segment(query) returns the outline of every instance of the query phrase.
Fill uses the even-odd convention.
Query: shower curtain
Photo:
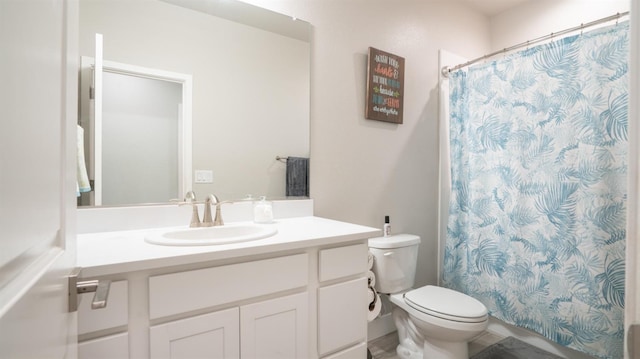
[[[452,73],[450,79],[450,134],[451,188],[442,280],[442,285],[471,295],[484,303],[492,316],[511,324],[533,330],[558,343],[601,358],[623,358],[624,274],[626,211],[626,176],[628,77],[628,23],[620,23],[525,50],[496,61]]]

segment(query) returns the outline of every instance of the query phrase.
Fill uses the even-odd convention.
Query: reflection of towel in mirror
[[[293,157],[288,157],[286,169],[286,196],[295,196],[300,197],[302,196],[309,197],[309,158]]]
[[[82,193],[91,191],[91,188],[88,177],[85,163],[84,148],[84,132],[83,128],[78,125],[77,128],[77,191],[76,195],[79,197],[81,192]]]

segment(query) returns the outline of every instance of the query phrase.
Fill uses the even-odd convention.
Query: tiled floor
[[[397,332],[392,333],[369,342],[368,347],[372,354],[374,359],[399,359],[396,353],[396,347],[398,344]],[[505,338],[486,332],[478,337],[469,344],[469,355],[471,356],[479,352],[483,349]]]

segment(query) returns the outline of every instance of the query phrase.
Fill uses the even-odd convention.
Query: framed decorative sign
[[[366,103],[365,116],[368,119],[390,122],[399,124],[403,124],[403,105],[404,71],[405,59],[401,57],[370,47],[369,46],[367,77]]]

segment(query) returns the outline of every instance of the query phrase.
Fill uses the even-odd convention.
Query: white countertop
[[[381,232],[379,229],[312,216],[281,219],[277,219],[273,225],[277,227],[278,233],[270,237],[247,242],[219,245],[197,246],[169,246],[150,244],[143,239],[150,229],[80,234],[77,243],[78,266],[82,267],[82,276],[85,278],[166,267],[255,255],[326,245],[379,236]],[[185,229],[187,226],[165,228],[168,229]],[[237,223],[251,223],[249,222],[233,222]]]

